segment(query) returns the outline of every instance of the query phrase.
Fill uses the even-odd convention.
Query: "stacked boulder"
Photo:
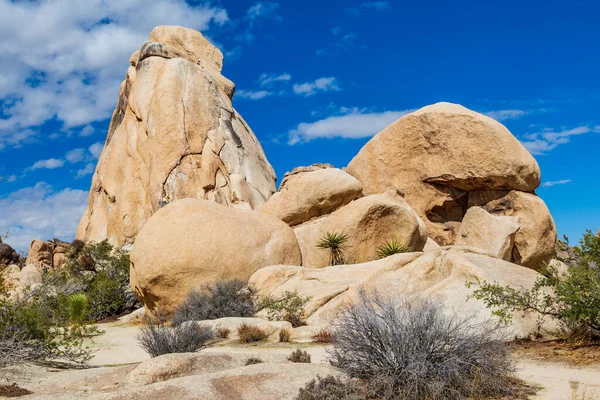
[[[57,239],[50,241],[33,240],[31,244],[27,256],[25,265],[34,265],[40,272],[63,267],[67,260],[66,251],[70,248],[70,244]]]
[[[163,206],[178,199],[189,198],[205,199],[236,208],[253,209],[260,207],[275,190],[275,174],[253,132],[230,103],[236,86],[221,74],[223,57],[220,51],[206,40],[201,33],[184,27],[158,26],[151,32],[149,40],[131,56],[129,69],[120,90],[119,99],[110,124],[106,141],[92,180],[88,208],[78,227],[77,238],[84,241],[101,241],[107,239],[113,246],[131,245],[145,222]]]

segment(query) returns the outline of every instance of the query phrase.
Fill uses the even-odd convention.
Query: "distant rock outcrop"
[[[100,241],[106,239],[113,245],[132,244],[144,223],[162,206],[178,199],[189,198],[207,199],[236,208],[257,209],[275,192],[275,174],[253,132],[232,106],[231,100],[236,86],[221,74],[223,54],[197,31],[181,27],[159,26],[152,31],[149,41],[131,56],[126,78],[120,89],[119,99],[110,124],[106,141],[92,180],[88,209],[79,224],[77,239]]]
[[[533,193],[540,183],[540,170],[534,158],[504,126],[493,119],[455,104],[439,103],[418,110],[399,119],[374,136],[361,150],[348,165],[347,172],[362,182],[364,194],[381,193],[388,188],[402,189],[409,204],[416,210],[426,223],[429,236],[440,245],[451,245],[455,243],[461,222],[470,206],[478,205],[495,214],[519,217],[521,228],[515,235],[515,244],[510,261],[536,269],[540,267],[551,258],[556,237],[556,231],[551,217],[542,200],[536,197]],[[496,205],[487,205],[491,201],[496,202],[505,195],[509,197],[502,204],[513,204],[501,211]],[[492,195],[485,201],[472,201],[483,191]]]

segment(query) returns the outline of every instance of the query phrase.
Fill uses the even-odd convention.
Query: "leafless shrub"
[[[331,343],[333,339],[331,334],[332,333],[327,330],[323,329],[312,336],[312,338],[313,342],[318,343]]]
[[[157,313],[157,314],[146,318],[146,326],[141,329],[137,339],[143,349],[152,357],[156,357],[162,354],[195,352],[209,345],[215,334],[210,327],[200,326],[196,322],[191,322],[174,327],[167,326],[165,313]]]
[[[295,400],[363,400],[367,398],[367,394],[364,388],[357,382],[353,380],[346,380],[330,375],[323,378],[319,377],[307,383],[305,387],[300,389],[298,396],[295,397]]]
[[[290,340],[291,333],[290,332],[288,329],[281,329],[279,333],[279,342],[289,342]]]
[[[226,339],[229,337],[231,331],[229,328],[221,327],[217,329],[217,334],[219,338]]]
[[[293,362],[296,363],[310,363],[311,361],[311,356],[305,351],[298,349],[291,353],[291,354],[288,358],[288,360]]]
[[[21,388],[15,383],[14,383],[10,385],[0,385],[0,397],[5,397],[9,398],[14,397],[19,397],[31,394],[33,393],[27,389]]]
[[[268,336],[263,330],[256,326],[247,324],[244,323],[238,327],[238,331],[239,339],[240,343],[249,343],[261,341],[267,338]]]
[[[508,350],[499,326],[491,323],[476,323],[473,319],[444,314],[440,305],[429,301],[410,301],[406,299],[392,300],[383,298],[375,292],[366,293],[363,289],[356,304],[345,307],[334,326],[332,357],[332,364],[340,368],[350,376],[365,380],[372,391],[376,392],[380,398],[425,399],[460,399],[512,395],[514,391],[514,366],[509,357]]]

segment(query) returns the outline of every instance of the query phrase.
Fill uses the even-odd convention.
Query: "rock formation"
[[[231,208],[211,201],[194,199],[182,199],[165,206],[152,216],[141,230],[131,253],[131,287],[149,310],[159,307],[170,310],[182,302],[191,288],[200,289],[204,285],[218,280],[239,279],[247,281],[254,272],[263,267],[277,264],[300,265],[302,261],[298,243],[291,228],[279,219],[256,211]]]
[[[198,32],[186,28],[162,26],[152,30],[149,41],[131,56],[126,78],[120,87],[119,99],[110,124],[105,144],[93,177],[88,208],[80,223],[77,234],[77,239],[100,241],[106,239],[113,245],[132,244],[144,223],[162,206],[178,199],[187,198],[206,199],[237,208],[256,209],[275,191],[275,174],[253,132],[231,105],[235,85],[221,74],[223,54]]]
[[[454,245],[462,221],[468,208],[472,205],[478,205],[490,210],[493,206],[486,206],[487,202],[472,202],[472,195],[484,191],[493,194],[488,201],[497,200],[513,190],[515,194],[511,195],[512,211],[493,211],[494,214],[519,216],[520,231],[516,233],[514,250],[511,261],[536,269],[551,259],[556,233],[551,216],[542,201],[533,193],[540,183],[540,170],[535,160],[511,133],[499,122],[455,104],[439,103],[421,109],[401,118],[373,137],[361,150],[348,165],[347,172],[362,182],[364,194],[382,193],[388,188],[404,190],[408,202],[426,223],[429,236],[440,245]],[[527,206],[518,199],[527,199]],[[537,205],[536,211],[532,210],[534,201]]]
[[[48,270],[62,267],[66,262],[66,251],[70,248],[70,244],[57,239],[50,241],[33,240],[29,248],[27,256],[26,265],[34,265],[40,271]]]
[[[8,265],[18,263],[20,258],[19,254],[7,243],[3,243],[0,238],[0,265]]]

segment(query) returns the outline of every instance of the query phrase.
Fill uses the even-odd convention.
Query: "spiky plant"
[[[377,248],[377,253],[378,259],[382,259],[390,256],[396,254],[405,253],[409,252],[409,249],[394,239],[392,239]]]
[[[328,232],[318,241],[317,246],[319,248],[328,250],[330,254],[329,260],[329,264],[333,266],[336,265],[343,265],[345,262],[345,252],[347,248],[348,235],[344,233]]]

